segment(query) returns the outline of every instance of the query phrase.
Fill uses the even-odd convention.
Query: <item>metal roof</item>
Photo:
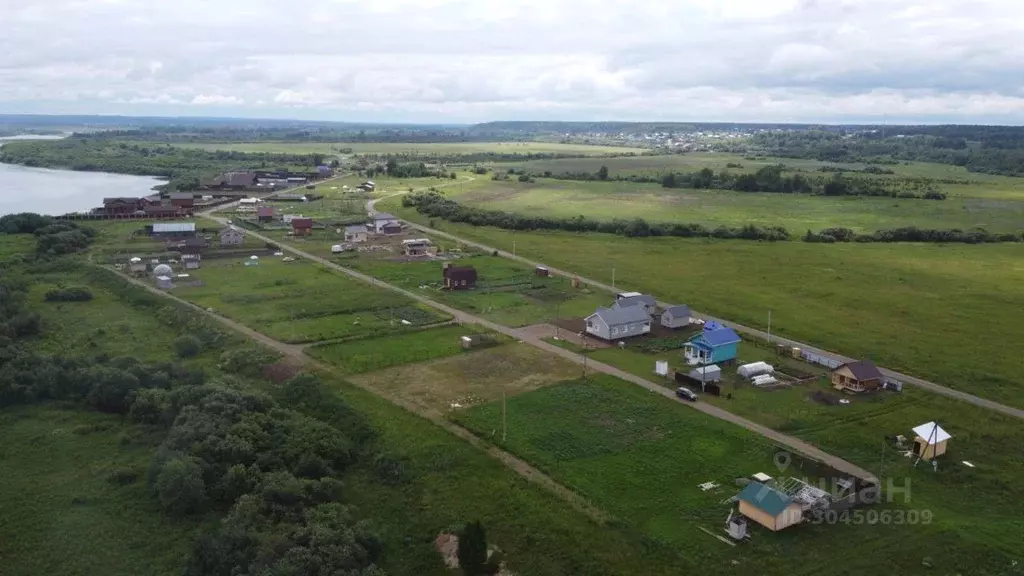
[[[373,220],[377,221],[382,220],[397,220],[397,217],[389,213],[385,213],[381,212],[383,213],[378,213],[373,216]]]
[[[634,296],[629,296],[618,298],[614,305],[619,308],[631,307],[643,304],[648,306],[655,307],[656,303],[655,299],[649,295],[638,295]]]
[[[638,306],[628,306],[623,308],[598,308],[593,315],[598,317],[609,326],[625,324],[635,322],[649,321],[650,318],[643,308]]]
[[[163,233],[186,232],[195,232],[196,226],[194,222],[190,222],[186,223],[153,223],[153,233]]]
[[[368,228],[364,225],[349,225],[351,226],[346,226],[345,231],[349,233],[361,233],[359,232],[366,233]]]
[[[791,497],[784,493],[776,489],[759,482],[754,481],[749,483],[738,495],[739,499],[773,516],[777,516],[783,512],[793,501]]]
[[[695,339],[701,339],[709,345],[714,347],[740,342],[741,338],[730,328],[723,327],[712,331],[706,331],[696,336]]]
[[[665,312],[671,316],[677,318],[689,317],[692,316],[691,310],[688,306],[684,305],[677,305],[675,306],[671,306],[665,309]]]
[[[930,445],[941,443],[953,437],[934,422],[929,422],[913,428],[913,432],[919,437],[923,439]]]
[[[836,368],[837,370],[844,367],[848,368],[855,378],[859,381],[882,379],[883,375],[874,363],[869,360],[861,360],[854,362],[846,363],[841,365]]]

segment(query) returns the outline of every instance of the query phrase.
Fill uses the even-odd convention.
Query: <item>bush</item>
[[[201,352],[201,343],[199,339],[191,335],[184,335],[177,338],[173,343],[176,354],[181,358],[195,357]]]
[[[177,457],[165,462],[157,476],[155,484],[155,491],[162,505],[166,511],[176,514],[190,514],[201,510],[206,497],[202,469],[194,459],[185,457]]]
[[[93,299],[93,294],[87,287],[70,287],[68,288],[57,288],[49,290],[45,295],[45,300],[49,302],[78,302],[89,301]]]

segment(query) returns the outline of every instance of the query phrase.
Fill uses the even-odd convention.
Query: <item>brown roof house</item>
[[[170,205],[188,209],[193,208],[195,199],[193,193],[189,192],[173,192],[169,194]]]
[[[291,221],[293,236],[308,236],[312,234],[313,222],[312,218],[293,218]]]
[[[226,227],[219,232],[219,242],[222,247],[237,246],[241,246],[244,241],[244,232],[234,227]]]
[[[271,206],[263,206],[258,208],[257,213],[257,218],[259,222],[264,223],[273,221],[276,215],[276,209]]]
[[[247,171],[237,171],[233,172],[229,172],[225,174],[225,182],[224,187],[229,189],[242,190],[250,189],[255,187],[257,179],[255,172]]]
[[[841,365],[831,371],[831,381],[834,387],[838,389],[856,393],[875,390],[882,387],[884,378],[879,369],[869,360],[862,360]]]
[[[444,288],[451,290],[463,290],[475,287],[477,279],[477,271],[472,267],[456,267],[449,263],[445,263],[443,269]]]

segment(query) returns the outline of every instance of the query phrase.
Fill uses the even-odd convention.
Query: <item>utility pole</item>
[[[513,238],[512,247],[513,247],[512,254],[514,258],[516,255],[516,243],[514,239]]]
[[[503,430],[502,437],[502,443],[506,443],[507,433],[507,402],[506,393],[503,388],[502,421],[502,426]]]
[[[615,267],[613,264],[612,269],[612,287],[614,290],[615,286]]]
[[[767,340],[770,344],[771,340],[771,313],[772,311],[769,307],[768,314],[768,321]]]

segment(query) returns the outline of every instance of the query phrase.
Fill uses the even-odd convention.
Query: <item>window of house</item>
[[[612,326],[611,329],[611,334],[614,335],[618,333],[618,327],[616,326]]]
[[[637,329],[637,325],[636,323],[632,323],[628,326],[631,331],[635,331]]]

